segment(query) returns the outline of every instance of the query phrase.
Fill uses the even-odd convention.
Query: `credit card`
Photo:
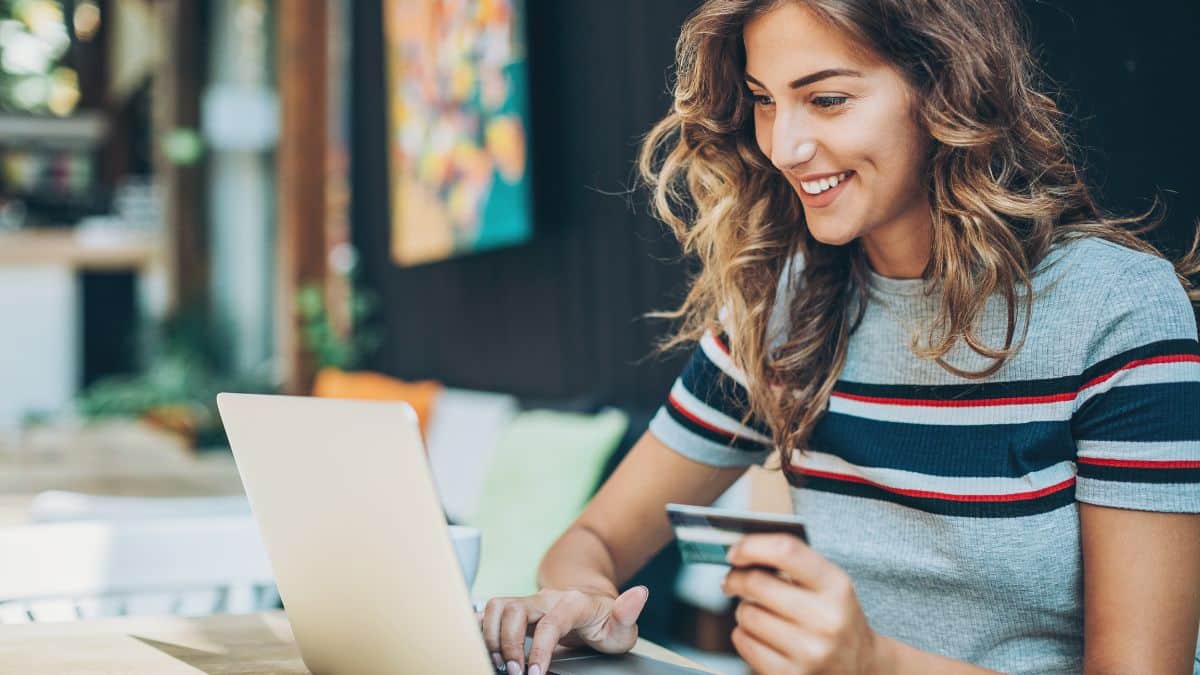
[[[673,528],[683,562],[727,565],[726,556],[730,547],[747,534],[780,533],[791,534],[808,543],[805,527],[800,519],[793,515],[761,513],[677,504],[666,505],[667,513]]]

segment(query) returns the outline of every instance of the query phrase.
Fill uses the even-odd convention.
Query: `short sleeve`
[[[1151,511],[1200,513],[1200,346],[1197,342],[1196,319],[1190,302],[1168,261],[1156,258],[1130,268],[1113,287],[1106,301],[1098,306],[1105,316],[1091,340],[1091,362],[1084,372],[1071,421],[1076,442],[1076,501],[1105,506]]]
[[[765,426],[752,421],[748,424],[743,423],[749,402],[744,375],[734,365],[729,353],[728,342],[724,335],[710,330],[703,336],[680,377],[676,379],[667,400],[650,423],[649,431],[670,448],[691,459],[710,465],[724,467],[747,466],[763,463],[773,447]]]

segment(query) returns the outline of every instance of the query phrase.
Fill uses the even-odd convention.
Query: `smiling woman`
[[[536,623],[529,673],[543,674],[549,647],[564,635],[612,652],[630,648],[645,589],[616,589],[670,537],[663,505],[709,503],[751,465],[779,457],[809,537],[750,534],[731,550],[724,591],[741,598],[732,642],[759,673],[1192,672],[1200,610],[1200,355],[1187,277],[1200,270],[1200,242],[1175,266],[1124,226],[1153,224],[1145,216],[1117,217],[1098,206],[1073,162],[1063,113],[1048,94],[1012,0],[706,0],[684,24],[678,43],[673,106],[645,139],[640,165],[657,213],[701,265],[683,305],[662,315],[683,321],[664,347],[699,344],[647,433],[541,563],[537,596],[493,600],[481,621],[489,647],[519,675],[526,625]]]

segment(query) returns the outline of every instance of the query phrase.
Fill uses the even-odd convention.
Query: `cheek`
[[[762,153],[768,160],[771,158],[772,144],[771,140],[772,136],[772,128],[769,120],[761,119],[757,119],[754,124],[754,132],[756,141],[759,148]]]
[[[890,123],[882,122],[873,126],[864,124],[864,128],[872,129],[869,148],[864,148],[864,153],[873,168],[872,181],[882,194],[893,196],[898,192],[909,192],[922,182],[923,167],[925,146],[916,127],[906,123],[899,123],[893,118]]]

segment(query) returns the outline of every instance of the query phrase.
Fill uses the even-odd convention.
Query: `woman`
[[[486,644],[509,674],[545,675],[552,647],[564,637],[615,653],[631,648],[647,588],[617,588],[671,538],[664,503],[710,503],[750,466],[779,450],[796,509],[808,525],[811,547],[788,536],[750,536],[733,548],[723,590],[742,599],[732,640],[740,655],[759,673],[961,673],[981,671],[1191,673],[1200,614],[1200,350],[1185,277],[1197,270],[1197,248],[1176,268],[1123,227],[1138,218],[1114,219],[1096,206],[1069,156],[1061,115],[1052,99],[1038,92],[1037,70],[1014,8],[997,0],[708,0],[688,19],[679,38],[674,110],[648,135],[640,162],[658,213],[703,266],[677,316],[684,328],[669,344],[698,340],[700,346],[646,435],[540,565],[538,595],[491,600],[481,618]],[[532,651],[523,655],[524,635],[534,625]]]

